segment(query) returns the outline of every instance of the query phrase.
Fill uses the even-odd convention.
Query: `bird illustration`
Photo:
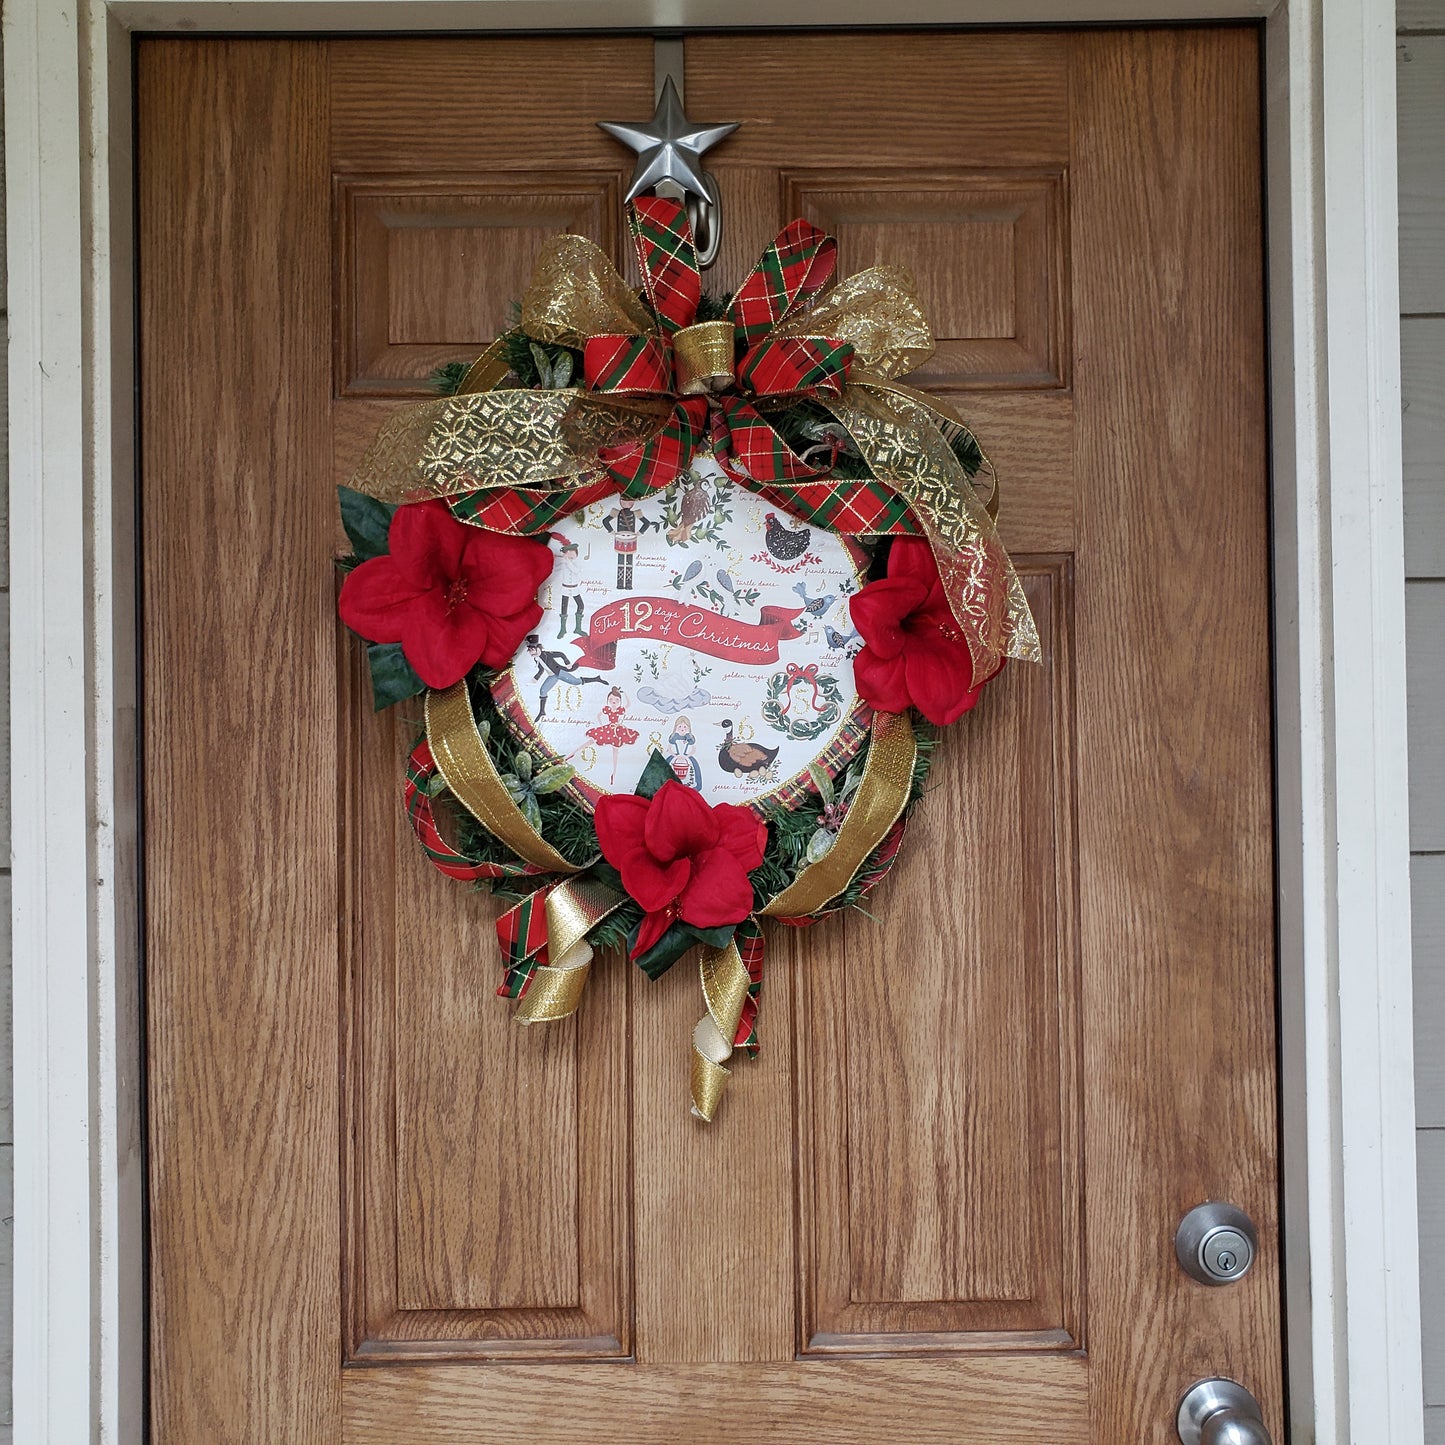
[[[693,529],[712,510],[713,502],[706,481],[689,470],[680,478],[680,504],[678,525],[668,530],[666,536],[669,542],[674,544],[690,542]]]
[[[824,630],[827,643],[831,649],[841,651],[850,657],[856,655],[863,645],[861,636],[855,628],[846,635],[842,634],[829,624],[825,624]]]
[[[719,569],[716,573],[716,577],[719,584],[725,591],[731,594],[735,591],[733,582],[728,572],[724,569]]]
[[[823,617],[829,610],[836,600],[836,594],[832,593],[816,598],[808,598],[806,584],[802,582],[794,583],[793,589],[803,602],[804,610],[812,620]]]
[[[735,740],[732,720],[723,720],[721,725],[726,731],[725,739],[718,751],[719,766],[725,771],[740,777],[750,777],[764,772],[771,767],[778,754],[779,748],[765,748],[753,743]]]
[[[812,531],[806,527],[794,530],[784,526],[772,511],[765,514],[765,544],[768,552],[779,561],[792,561],[802,556],[808,549]]]
[[[701,560],[695,560],[679,575],[675,575],[671,584],[677,587],[690,582],[700,574],[702,567]]]

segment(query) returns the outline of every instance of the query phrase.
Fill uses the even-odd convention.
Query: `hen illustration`
[[[783,525],[771,511],[765,515],[765,544],[768,552],[779,561],[792,561],[802,556],[808,548],[812,531],[806,527],[794,530]]]
[[[765,771],[773,764],[779,750],[775,747],[770,749],[748,742],[734,739],[732,720],[725,720],[720,724],[726,731],[725,739],[718,752],[719,766],[725,771],[740,777],[752,776]]]

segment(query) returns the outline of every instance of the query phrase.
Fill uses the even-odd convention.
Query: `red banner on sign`
[[[667,642],[718,658],[759,665],[777,662],[779,646],[800,636],[794,624],[804,609],[763,606],[757,623],[742,622],[675,599],[641,596],[610,603],[592,614],[588,635],[571,643],[582,650],[575,666],[605,671],[615,666],[617,642],[630,638],[651,642]]]

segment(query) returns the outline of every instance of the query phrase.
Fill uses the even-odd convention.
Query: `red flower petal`
[[[720,825],[719,846],[728,850],[746,870],[750,871],[761,864],[767,840],[767,827],[746,807],[728,804],[718,804],[712,810]]]
[[[876,710],[892,713],[900,713],[907,710],[911,701],[907,685],[904,659],[901,655],[888,658],[881,657],[871,646],[864,646],[853,660],[855,682],[860,696]]]
[[[966,644],[948,642],[940,636],[936,642],[922,637],[912,640],[904,655],[907,690],[913,703],[929,721],[939,725],[950,724],[976,703],[980,691],[973,688],[971,659]]]
[[[546,543],[531,538],[492,532],[460,523],[467,535],[458,574],[466,580],[471,596],[482,588],[492,610],[511,613],[524,603],[534,600],[537,590],[553,569],[554,557]]]
[[[383,555],[361,563],[344,580],[338,604],[338,614],[345,625],[367,641],[382,643],[401,641],[406,629],[406,618],[411,606],[424,592],[402,574],[390,556]]]
[[[639,925],[637,938],[629,957],[636,960],[651,949],[663,936],[675,918],[675,911],[669,907],[645,913]]]
[[[889,553],[887,574],[889,579],[906,579],[921,583],[926,593],[940,577],[931,545],[922,538],[903,536],[895,539]]]
[[[647,848],[653,857],[663,863],[697,854],[718,844],[720,828],[712,808],[693,790],[670,778],[657,791],[651,800],[646,817],[644,836]]]
[[[603,856],[621,872],[625,891],[649,912],[664,908],[678,897],[688,881],[692,864],[684,857],[663,865],[649,853],[644,836],[645,822],[650,801],[632,794],[613,794],[599,799],[594,820]]]
[[[753,909],[753,893],[746,869],[727,848],[718,847],[698,855],[694,862],[692,875],[679,899],[681,916],[686,922],[702,928],[718,927],[743,921]]]
[[[909,578],[895,578],[891,576],[868,584],[848,601],[853,623],[868,645],[884,658],[896,657],[902,649],[904,638],[904,625],[909,615],[925,603],[929,591],[925,583]]]
[[[488,644],[480,656],[480,661],[490,668],[503,668],[512,662],[528,633],[536,629],[544,614],[544,609],[533,600],[524,609],[509,616],[491,616]]]
[[[449,608],[442,592],[435,590],[424,594],[412,604],[407,614],[401,642],[406,656],[419,677],[430,688],[446,688],[463,679],[487,649],[490,623],[486,615],[466,606]]]
[[[433,500],[425,502],[401,505],[393,516],[388,533],[388,549],[402,575],[414,581],[419,588],[445,588],[460,576],[462,557],[470,529],[455,519],[444,501]]]

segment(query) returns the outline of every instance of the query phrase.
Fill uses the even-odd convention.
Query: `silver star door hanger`
[[[665,76],[650,123],[597,122],[602,129],[637,153],[637,162],[625,196],[628,201],[646,191],[683,202],[687,207],[700,266],[706,267],[716,259],[721,237],[719,198],[715,178],[703,168],[702,155],[737,128],[738,122],[698,127],[689,122],[672,75]]]

